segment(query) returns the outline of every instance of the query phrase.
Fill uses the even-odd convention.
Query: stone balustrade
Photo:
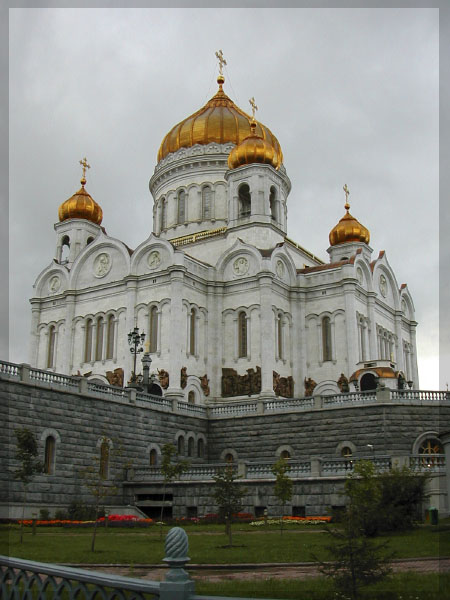
[[[393,390],[385,388],[367,392],[353,392],[320,396],[297,398],[278,398],[262,400],[252,398],[239,401],[226,401],[210,402],[205,405],[191,404],[186,402],[148,394],[132,388],[120,388],[91,381],[81,376],[69,376],[46,370],[36,369],[24,364],[16,364],[0,360],[0,377],[44,387],[56,388],[70,392],[121,402],[151,406],[155,410],[185,414],[202,418],[219,419],[255,415],[339,408],[381,403],[415,404],[434,403],[450,403],[450,392],[444,391],[412,390]]]
[[[387,472],[394,466],[404,464],[416,471],[428,472],[432,474],[445,473],[445,455],[414,455],[403,457],[387,456],[360,457],[328,459],[317,457],[301,461],[290,460],[288,476],[293,479],[299,479],[313,477],[321,478],[326,477],[344,477],[352,472],[357,461],[362,459],[372,461],[378,472]],[[264,479],[274,480],[275,476],[272,471],[273,462],[267,461],[252,462],[248,461],[239,461],[232,465],[234,471],[244,480],[260,480]],[[230,467],[230,463],[191,464],[186,472],[182,474],[178,481],[193,481],[197,480],[210,481],[222,470]],[[159,467],[149,467],[130,471],[129,480],[134,482],[155,481],[163,481],[163,476]]]

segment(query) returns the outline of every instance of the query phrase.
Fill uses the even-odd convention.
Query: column
[[[273,377],[274,355],[275,342],[273,313],[271,303],[271,297],[273,274],[264,274],[260,276],[259,282],[260,290],[260,343],[261,365],[261,397],[268,398],[276,397],[273,389]]]
[[[373,292],[368,295],[368,317],[369,321],[368,328],[369,326],[368,335],[369,341],[368,352],[368,356],[366,356],[366,360],[375,360],[378,358],[377,343],[377,336],[374,305],[375,305],[375,295]]]
[[[63,371],[64,373],[71,374],[73,363],[72,351],[73,329],[73,322],[75,310],[75,296],[69,293],[66,297],[65,324],[65,328],[64,339],[61,340],[62,350],[62,357]]]
[[[206,370],[210,380],[210,398],[221,397],[222,368],[223,360],[223,324],[222,320],[223,304],[223,285],[221,284],[216,289],[213,285],[207,287],[207,311],[205,329],[208,333],[205,343],[204,349]]]
[[[30,334],[29,359],[30,365],[37,368],[38,367],[39,349],[39,336],[38,327],[40,319],[40,313],[41,311],[39,303],[35,301],[31,301],[32,307],[31,327]]]
[[[395,333],[396,337],[395,348],[395,352],[396,368],[400,371],[404,371],[403,356],[403,350],[402,327],[402,313],[399,311],[395,313]]]
[[[419,380],[417,360],[416,334],[417,322],[411,322],[410,329],[412,352],[410,355],[411,363],[411,377],[413,381],[413,388],[419,389]]]
[[[182,310],[184,271],[183,267],[174,266],[170,272],[171,286],[170,295],[171,299],[170,308],[170,320],[169,331],[164,333],[164,337],[170,340],[169,350],[170,366],[170,385],[165,394],[165,397],[182,400],[184,399],[184,392],[180,385],[180,373],[183,366],[183,358],[186,350],[184,336],[181,336],[181,345],[178,341],[180,338],[180,332],[184,331],[183,315]]]
[[[126,306],[126,335],[134,329],[135,323],[135,309],[136,303],[137,283],[137,279],[129,279],[126,284],[127,285]],[[125,339],[126,346],[125,353],[128,358],[125,362],[124,367],[124,386],[130,380],[133,367],[133,357],[129,351],[128,347],[128,343]]]
[[[354,296],[354,290],[353,286],[346,285],[344,286],[346,319],[347,357],[348,372],[352,373],[356,367],[356,365],[359,361],[359,357],[357,356],[358,348],[357,338],[358,334],[357,328],[356,315]]]
[[[305,317],[305,298],[303,292],[298,292],[291,305],[291,309],[293,321],[292,328],[292,342],[293,351],[292,360],[293,362],[292,373],[294,381],[294,397],[302,397],[304,394],[303,382],[306,375],[306,340]]]

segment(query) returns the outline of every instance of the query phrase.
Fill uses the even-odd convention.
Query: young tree
[[[167,485],[179,477],[189,468],[190,462],[185,460],[178,460],[176,463],[172,462],[173,457],[177,455],[177,448],[172,444],[165,444],[162,448],[162,453],[161,472],[164,478],[163,493],[163,498],[160,519],[160,539],[162,539],[162,528],[164,505]]]
[[[20,543],[23,543],[23,524],[28,487],[35,475],[44,471],[44,464],[36,458],[38,455],[38,446],[34,434],[27,428],[15,429],[16,443],[16,451],[15,456],[21,465],[14,472],[14,478],[21,481],[23,488],[23,499],[22,520],[20,530]]]
[[[215,482],[214,497],[219,509],[219,515],[225,520],[225,534],[228,535],[229,542],[229,546],[232,547],[232,529],[231,529],[233,514],[239,511],[242,502],[242,498],[245,494],[247,490],[238,485],[236,481],[237,477],[234,472],[231,464],[224,469],[220,470],[214,478]]]
[[[396,530],[402,530],[413,527],[424,498],[426,482],[429,476],[415,473],[407,467],[395,467],[383,473],[377,473],[372,462],[362,460],[357,462],[352,473],[348,478],[345,484],[345,492],[348,498],[347,510],[359,524],[367,536],[373,536],[381,532]]]
[[[332,538],[331,543],[325,546],[332,560],[328,562],[318,561],[320,571],[333,580],[337,589],[353,600],[360,598],[360,589],[365,586],[379,581],[386,577],[391,571],[389,564],[393,556],[392,554],[386,554],[387,542],[377,544],[366,536],[358,523],[354,521],[350,513],[347,511],[339,528],[327,528],[328,535]]]
[[[107,497],[117,494],[119,488],[117,479],[110,478],[110,473],[114,459],[120,457],[123,453],[123,448],[119,440],[114,440],[114,445],[106,435],[102,435],[100,443],[100,452],[92,456],[89,464],[78,472],[83,481],[83,485],[87,488],[94,501],[95,519],[91,544],[91,551],[95,552],[95,545],[99,512],[102,501]],[[129,462],[123,468],[130,467]]]
[[[276,477],[276,481],[274,491],[275,496],[281,501],[282,507],[282,511],[280,529],[280,536],[283,532],[283,521],[286,503],[292,499],[292,489],[293,485],[292,481],[286,474],[290,469],[287,458],[280,457],[276,463],[270,468]]]

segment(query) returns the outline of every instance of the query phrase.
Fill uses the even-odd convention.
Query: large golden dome
[[[230,169],[234,169],[244,165],[257,163],[268,164],[278,169],[281,162],[277,152],[272,144],[255,133],[256,127],[256,122],[252,120],[251,125],[252,133],[239,144],[234,147],[231,151],[228,158],[228,165]]]
[[[81,181],[82,187],[70,198],[60,205],[58,212],[60,222],[73,218],[84,219],[88,220],[100,226],[103,216],[101,207],[99,206],[85,189],[86,180],[83,173]]]
[[[251,134],[250,121],[251,117],[235,105],[232,101],[224,92],[222,86],[224,78],[220,75],[217,80],[219,85],[219,90],[201,109],[173,127],[162,141],[157,157],[159,161],[169,154],[175,152],[181,148],[191,147],[196,144],[222,143],[233,142],[236,146]],[[256,123],[256,134],[271,145],[275,149],[277,156],[277,169],[281,165],[283,157],[279,142],[269,129],[260,123]]]
[[[330,232],[329,237],[330,245],[334,246],[345,243],[354,242],[360,242],[368,244],[370,240],[370,234],[369,230],[350,214],[349,211],[350,206],[347,201],[345,205],[346,213],[343,218],[341,218],[339,222]]]

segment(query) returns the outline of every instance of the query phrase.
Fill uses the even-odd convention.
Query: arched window
[[[44,469],[44,473],[50,475],[54,474],[55,455],[56,443],[56,439],[52,436],[48,436],[45,441],[45,446]]]
[[[85,327],[85,338],[84,361],[89,363],[92,359],[92,347],[93,327],[93,323],[92,319],[87,319]]]
[[[188,403],[191,404],[195,404],[195,393],[192,389],[188,394]]]
[[[115,320],[112,314],[108,316],[107,323],[107,335],[106,358],[108,359],[112,359],[114,354],[114,344],[115,324]]]
[[[69,236],[64,236],[62,240],[61,247],[61,257],[60,261],[61,263],[65,263],[68,261],[70,249],[70,240]]]
[[[163,197],[161,200],[160,219],[160,228],[161,230],[165,230],[167,226],[167,202],[166,198]]]
[[[229,463],[229,464],[233,463],[234,459],[234,457],[232,453],[227,453],[224,458],[225,458],[225,462]]]
[[[98,361],[102,359],[103,349],[103,330],[104,322],[102,317],[98,317],[96,323],[96,337],[95,356],[95,360]]]
[[[157,456],[157,452],[154,448],[150,450],[149,458],[150,466],[157,466],[157,461],[158,463]]]
[[[250,189],[248,184],[242,184],[239,188],[238,194],[239,202],[239,218],[246,217],[250,216],[251,212],[251,198]]]
[[[276,189],[273,185],[270,189],[269,199],[270,205],[271,218],[276,221],[278,220],[277,209]]]
[[[190,312],[189,319],[189,352],[192,356],[196,354],[196,311],[193,307]]]
[[[278,356],[279,360],[284,358],[284,354],[283,349],[284,351],[283,336],[283,326],[282,315],[278,313],[277,318],[277,346]]]
[[[323,361],[332,361],[331,331],[331,323],[329,317],[324,317],[322,320],[322,335],[323,357]]]
[[[93,242],[94,238],[91,236],[87,238],[86,246],[87,245],[88,245]]]
[[[212,194],[212,190],[210,186],[206,186],[202,188],[202,218],[205,220],[211,219],[211,214]]]
[[[204,456],[204,451],[205,447],[204,440],[201,438],[199,438],[197,444],[197,452],[198,458],[203,458]]]
[[[238,357],[247,357],[247,316],[245,312],[241,311],[238,316]]]
[[[107,440],[103,440],[100,447],[100,455],[99,474],[102,479],[107,479],[109,474],[109,465],[110,449],[109,444]]]
[[[47,368],[54,368],[55,349],[56,335],[56,329],[53,324],[49,329],[48,334],[48,339],[47,362]]]
[[[280,458],[286,459],[284,460],[290,459],[290,452],[287,450],[283,450],[280,454]]]
[[[184,446],[185,446],[184,436],[180,435],[178,438],[177,448],[179,456],[180,455],[184,455],[185,450]]]
[[[158,310],[156,306],[153,306],[150,311],[150,324],[149,347],[150,353],[157,352],[158,338]]]
[[[185,202],[186,194],[184,190],[180,190],[178,194],[178,218],[177,220],[178,224],[183,224],[185,221]]]
[[[353,454],[352,449],[348,446],[344,446],[341,450],[341,456],[344,458],[350,458]]]
[[[193,437],[189,437],[188,440],[188,457],[193,457],[194,455],[194,443],[195,445],[194,439]]]

